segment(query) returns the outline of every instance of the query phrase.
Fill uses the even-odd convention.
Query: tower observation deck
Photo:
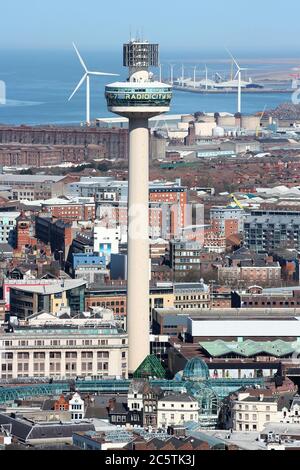
[[[132,42],[123,45],[123,65],[129,68],[129,77],[126,82],[117,82],[106,86],[106,96],[108,108],[111,112],[130,118],[131,117],[144,115],[147,119],[169,111],[172,94],[172,86],[152,80],[152,74],[148,72],[150,67],[157,67],[159,63],[158,52],[158,45],[145,42],[130,41]]]
[[[149,139],[148,119],[169,111],[172,97],[172,86],[153,80],[153,74],[149,71],[150,67],[157,67],[159,63],[158,44],[151,44],[145,41],[132,40],[123,46],[123,65],[129,69],[129,76],[126,82],[116,82],[106,86],[105,95],[109,111],[129,119],[129,180],[128,203],[128,250],[127,301],[127,325],[129,346],[128,355],[128,365],[129,373],[133,374],[150,352],[149,330],[149,232],[148,228],[149,218]]]

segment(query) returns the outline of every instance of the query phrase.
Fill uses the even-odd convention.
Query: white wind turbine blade
[[[102,72],[92,71],[93,72],[88,72],[89,75],[104,76],[119,76],[119,74],[111,73]]]
[[[240,67],[236,60],[233,56],[231,52],[230,53],[229,49],[226,48],[226,50],[234,62],[238,69],[239,71],[240,69]]]
[[[73,46],[75,50],[80,62],[86,73],[88,72],[88,70],[78,50],[74,42],[73,41]]]
[[[76,93],[86,79],[88,75],[88,73],[85,73],[81,79],[71,95],[70,96],[68,100],[69,102],[72,98]]]

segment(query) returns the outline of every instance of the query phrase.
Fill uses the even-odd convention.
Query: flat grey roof
[[[233,308],[219,308],[211,309],[207,308],[201,309],[191,308],[179,308],[172,307],[168,308],[156,308],[155,311],[162,316],[186,316],[191,317],[194,319],[209,320],[218,319],[251,319],[264,318],[280,320],[281,319],[293,319],[298,316],[300,316],[300,308],[239,308],[241,309]]]
[[[29,175],[9,174],[0,174],[0,183],[2,184],[7,182],[20,183],[24,183],[28,182],[35,183],[42,183],[48,181],[57,182],[65,178],[63,177],[65,176],[43,175]]]
[[[85,286],[87,282],[81,279],[77,280],[78,279],[68,279],[64,280],[58,280],[57,283],[53,283],[46,285],[27,285],[9,284],[10,289],[16,289],[25,292],[33,292],[33,293],[49,295],[62,292],[79,287]]]

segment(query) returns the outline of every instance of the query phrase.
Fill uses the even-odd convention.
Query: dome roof
[[[194,358],[190,360],[189,360],[186,365],[183,372],[183,380],[198,381],[203,381],[208,380],[209,376],[209,370],[207,365],[204,361],[199,358]]]

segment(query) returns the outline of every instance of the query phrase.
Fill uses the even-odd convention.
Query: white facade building
[[[0,329],[0,347],[1,351],[0,360],[1,379],[31,378],[42,377],[57,379],[65,379],[78,377],[88,377],[101,378],[105,377],[128,378],[128,345],[127,334],[114,322],[108,321],[104,319],[86,319],[75,323],[69,319],[60,323],[52,321],[29,326],[16,326],[12,333],[6,333]]]
[[[101,226],[95,225],[94,230],[94,252],[99,253],[100,256],[105,256],[107,264],[110,262],[110,258],[111,254],[115,254],[119,253],[119,244],[121,240],[121,236],[120,227],[110,228],[103,227]]]
[[[157,414],[157,423],[158,427],[168,428],[167,426],[184,424],[186,422],[193,421],[198,422],[199,418],[199,404],[197,400],[189,395],[184,393],[180,394],[166,396],[158,401]]]
[[[287,396],[266,396],[262,393],[257,396],[252,396],[246,392],[241,392],[233,403],[232,411],[233,425],[233,430],[238,431],[256,431],[260,432],[270,423],[300,424],[300,397],[296,396],[292,399],[287,393]]]
[[[71,419],[74,421],[83,420],[84,418],[85,410],[85,406],[84,401],[78,393],[76,392],[73,396],[71,400],[69,402],[69,410],[71,413]]]
[[[8,243],[13,246],[14,246],[15,241],[16,239],[15,234],[16,220],[19,216],[21,212],[1,212],[0,223],[0,243]]]

